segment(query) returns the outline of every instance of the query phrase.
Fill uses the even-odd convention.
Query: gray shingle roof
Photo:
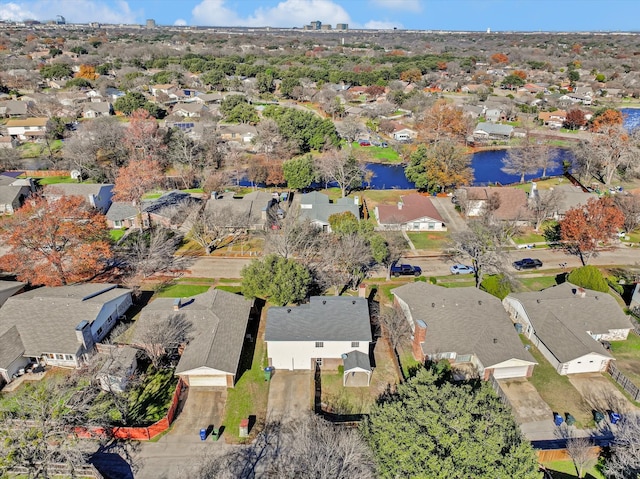
[[[130,218],[134,218],[137,214],[137,208],[130,203],[132,202],[113,202],[110,206],[106,214],[107,219],[114,221],[121,221]]]
[[[330,204],[328,196],[318,192],[312,192],[301,195],[300,202],[300,209],[301,215],[307,218],[311,221],[316,221],[325,224],[329,224],[328,220],[331,215],[349,211],[359,220],[359,206],[355,204],[353,199],[347,198],[341,198]]]
[[[119,288],[115,284],[99,283],[89,283],[79,285],[56,287],[43,287],[10,297],[0,309],[0,336],[16,325],[23,342],[26,356],[38,357],[44,352],[74,354],[78,352],[80,345],[76,337],[75,327],[83,320],[93,323],[106,303],[115,299],[131,293],[129,289]]]
[[[17,199],[22,195],[27,196],[29,193],[29,189],[24,186],[6,186],[0,185],[0,205],[12,205],[16,199]]]
[[[578,287],[568,282],[538,292],[510,294],[506,300],[515,299],[522,304],[538,337],[560,361],[565,362],[592,352],[610,357],[609,353],[589,334],[603,334],[615,329],[630,329],[631,324],[628,318],[611,295],[591,290],[585,290],[585,298],[575,294]]]
[[[10,297],[25,286],[25,283],[20,282],[16,281],[0,281],[0,307]]]
[[[20,335],[16,326],[13,326],[0,336],[0,368],[6,369],[15,360],[23,355],[25,349],[21,339]]]
[[[173,310],[174,298],[157,298],[143,309],[138,324],[149,322],[153,324],[165,322],[174,315],[182,315],[193,324],[192,338],[186,347],[176,368],[176,375],[201,367],[206,367],[234,374],[236,373],[244,341],[248,320],[253,302],[239,295],[212,288],[205,293],[197,295],[183,303],[178,312]],[[134,343],[138,338],[134,337]]]
[[[372,370],[369,357],[368,355],[360,351],[355,350],[346,354],[346,356],[343,361],[344,369],[345,372],[357,369],[362,369],[366,371],[370,371]]]
[[[75,195],[80,196],[99,195],[103,190],[111,192],[114,184],[96,184],[74,183],[58,183],[56,184],[46,185],[44,189],[46,194],[54,194],[61,192],[67,196]]]
[[[480,123],[476,128],[474,132],[482,131],[490,135],[510,136],[513,131],[513,127],[509,125],[496,124],[492,123],[484,122],[486,123]]]
[[[210,199],[204,208],[208,211],[221,213],[227,209],[233,216],[234,220],[234,224],[256,227],[264,225],[266,221],[266,215],[262,215],[269,207],[274,199],[271,193],[260,191],[256,191],[246,195],[241,198],[234,198],[233,195],[224,195],[215,199]]]
[[[421,282],[415,282],[393,289],[392,293],[408,305],[414,321],[421,320],[427,325],[426,339],[422,346],[424,353],[428,355],[446,352],[454,352],[460,355],[475,354],[485,368],[492,366],[511,359],[518,359],[535,363],[534,359],[529,352],[525,350],[509,317],[498,298],[476,288],[446,288]]]
[[[368,302],[364,298],[317,296],[310,298],[310,303],[294,307],[270,307],[267,313],[267,322],[265,332],[265,341],[372,341]]]

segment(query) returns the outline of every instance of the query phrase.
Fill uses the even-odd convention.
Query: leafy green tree
[[[114,105],[114,109],[120,111],[125,114],[128,115],[134,111],[144,107],[146,105],[147,101],[146,97],[140,92],[127,92],[124,96],[120,97],[115,101]]]
[[[497,297],[502,300],[511,292],[511,288],[508,279],[502,274],[494,274],[486,276],[480,285],[480,289],[481,289],[492,295]]]
[[[576,70],[570,70],[568,73],[568,78],[572,85],[579,81],[580,79],[580,75],[578,71]]]
[[[300,86],[300,82],[298,78],[287,77],[282,80],[279,89],[281,94],[286,98],[291,98],[293,93],[293,89]]]
[[[334,233],[340,236],[344,236],[352,234],[358,234],[366,238],[372,233],[374,229],[373,224],[367,221],[359,221],[352,212],[346,211],[347,212],[332,214],[328,219],[331,229]]]
[[[525,84],[525,80],[519,76],[511,74],[505,77],[501,83],[501,86],[512,90],[522,86]]]
[[[234,123],[252,124],[256,124],[259,120],[259,118],[254,107],[247,103],[240,103],[233,108],[225,117],[226,121]]]
[[[66,83],[65,88],[77,87],[78,88],[90,88],[92,87],[92,83],[88,80],[84,78],[78,77],[77,77],[70,80]]]
[[[43,66],[40,72],[41,76],[46,79],[59,79],[68,77],[72,76],[73,72],[70,66],[62,63],[53,63],[55,64],[47,65]]]
[[[71,47],[70,51],[79,55],[81,55],[88,54],[88,51],[85,47],[81,46],[76,46],[72,48]]]
[[[286,161],[283,164],[283,174],[289,188],[299,190],[303,190],[311,186],[311,184],[316,180],[318,175],[313,158],[310,154],[304,156]]]
[[[220,110],[223,115],[227,115],[237,106],[241,104],[248,104],[247,98],[243,95],[229,95],[223,99],[220,105]]]
[[[317,150],[321,150],[326,146],[338,146],[340,141],[334,123],[329,119],[322,119],[313,113],[290,108],[275,106],[268,106],[263,112],[264,117],[274,119],[278,125],[280,134],[287,140],[297,143],[301,152],[308,152],[313,149]]]
[[[592,265],[588,265],[572,270],[566,279],[571,283],[577,286],[596,291],[605,292],[605,293],[609,291],[608,283],[598,268]]]
[[[274,75],[271,70],[267,70],[266,72],[260,73],[256,76],[256,84],[258,91],[260,94],[273,92],[275,88],[274,79]]]
[[[379,478],[413,477],[436,479],[539,479],[536,457],[531,445],[524,439],[508,407],[502,403],[486,382],[455,384],[448,380],[445,372],[437,372],[432,369],[421,368],[414,377],[397,386],[397,391],[382,398],[362,424],[361,431],[372,449],[378,466]]]
[[[275,254],[271,254],[260,260],[255,260],[243,268],[241,273],[242,279],[242,293],[249,298],[261,297],[274,304],[280,306],[304,300],[308,294],[312,279],[309,270],[304,266],[292,259],[285,258]]]
[[[224,83],[226,79],[224,71],[218,69],[214,69],[206,72],[202,74],[200,78],[202,82],[206,85],[211,87],[215,89],[219,89]]]

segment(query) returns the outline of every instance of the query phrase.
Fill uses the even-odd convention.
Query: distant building
[[[309,23],[312,30],[320,30],[322,26],[322,22],[320,21],[313,21]]]
[[[59,25],[64,25],[66,24],[66,20],[64,16],[60,15],[57,15],[55,23]]]
[[[348,24],[346,23],[337,23],[336,26],[336,30],[348,30]]]
[[[329,24],[324,24],[322,25],[321,25],[320,29],[323,30],[331,30],[331,25]]]
[[[151,29],[156,28],[156,23],[154,19],[147,19],[146,22],[146,28],[150,28]]]

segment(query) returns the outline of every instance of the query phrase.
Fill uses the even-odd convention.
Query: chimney
[[[87,352],[91,352],[95,345],[93,336],[91,332],[91,328],[89,322],[85,320],[83,320],[75,327],[77,342],[82,345]]]
[[[176,298],[173,303],[173,310],[175,311],[179,311],[182,304],[180,298]]]
[[[425,322],[421,320],[417,320],[415,323],[414,336],[412,346],[412,350],[414,358],[418,361],[423,362],[425,358],[422,350],[421,343],[425,342],[427,327]]]
[[[586,291],[584,288],[580,287],[575,290],[575,295],[581,298],[585,298],[586,296]]]
[[[362,282],[359,286],[358,291],[358,296],[361,298],[366,298],[366,284],[362,284]]]

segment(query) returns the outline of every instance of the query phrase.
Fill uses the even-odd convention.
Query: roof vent
[[[287,311],[287,313],[290,313],[291,312],[291,308],[288,308]]]
[[[482,305],[482,301],[480,300],[478,300],[478,305]]]
[[[326,300],[323,300],[322,303],[323,305],[326,304]]]
[[[599,299],[597,295],[593,297],[596,299],[594,300],[598,300]]]
[[[356,304],[356,300],[352,300],[352,304],[355,305]]]
[[[542,300],[538,299],[535,301],[539,304],[541,301]]]
[[[497,338],[493,338],[493,342],[495,345],[498,341],[498,339]]]
[[[436,303],[432,302],[432,308],[435,308],[435,304]]]

